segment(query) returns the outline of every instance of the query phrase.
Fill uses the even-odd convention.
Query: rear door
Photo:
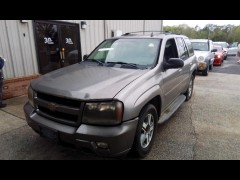
[[[191,75],[190,74],[190,69],[193,61],[194,55],[193,49],[192,48],[191,43],[188,38],[183,39],[182,37],[177,37],[176,39],[178,46],[178,50],[179,56],[184,62],[184,66],[181,68],[179,68],[180,75],[179,78],[179,83],[180,81],[179,88],[179,93],[183,93],[185,92],[190,80]],[[190,48],[190,51],[187,49]]]
[[[162,72],[163,80],[163,84],[161,87],[164,95],[163,98],[163,102],[162,106],[163,110],[164,111],[179,94],[179,78],[180,74],[179,69],[167,69],[169,70],[164,70],[163,74]],[[164,56],[163,61],[167,62],[170,58],[178,58],[178,52],[175,40],[176,39],[172,38],[167,40],[165,45]]]

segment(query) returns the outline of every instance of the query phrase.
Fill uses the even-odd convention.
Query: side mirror
[[[182,59],[178,58],[170,58],[168,61],[163,63],[163,67],[165,70],[169,69],[173,69],[182,68],[184,65],[184,61]]]
[[[217,52],[217,49],[212,49],[211,52]]]
[[[83,60],[85,60],[88,56],[86,53],[83,57]]]

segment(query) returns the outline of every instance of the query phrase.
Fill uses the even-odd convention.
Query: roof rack
[[[126,36],[131,35],[143,33],[141,34],[145,35],[145,33],[151,33],[151,37],[152,37],[157,34],[167,34],[165,35],[169,34],[173,34],[169,31],[137,31],[133,32],[129,32],[122,35],[122,36]]]

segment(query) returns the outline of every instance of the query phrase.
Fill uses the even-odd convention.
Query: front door
[[[81,57],[80,47],[79,28],[78,24],[66,23],[60,22],[38,21],[34,21],[35,32],[36,38],[37,54],[38,52],[39,69],[41,74],[44,74],[60,68],[68,66],[76,63],[80,61]]]

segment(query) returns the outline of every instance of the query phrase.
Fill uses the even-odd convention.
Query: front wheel
[[[158,117],[156,108],[152,104],[148,104],[142,111],[140,117],[136,133],[133,146],[133,149],[132,149],[135,155],[142,158],[146,156],[150,151],[153,144],[154,136],[155,136],[156,128]]]
[[[191,99],[193,92],[194,80],[194,76],[192,75],[189,83],[188,88],[186,92],[184,94],[186,97],[186,101],[189,101]]]
[[[213,70],[213,63],[209,66],[209,70]]]
[[[205,70],[201,73],[205,76],[208,76],[209,70],[209,64],[206,69],[207,70]]]

